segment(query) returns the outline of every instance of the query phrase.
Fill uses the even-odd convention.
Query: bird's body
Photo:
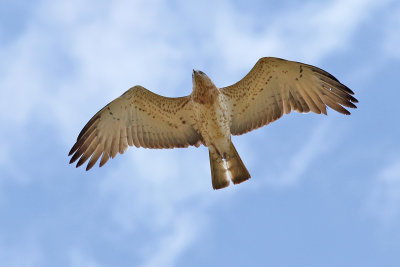
[[[342,106],[355,108],[356,99],[351,96],[353,92],[328,73],[311,65],[275,58],[262,58],[244,78],[232,86],[217,88],[208,76],[200,71],[193,70],[193,91],[188,97],[168,98],[157,95],[140,86],[133,87],[99,111],[87,124],[79,135],[77,141],[70,151],[71,163],[78,159],[77,167],[81,165],[90,157],[87,170],[91,168],[102,155],[100,166],[104,165],[110,157],[114,158],[118,152],[122,154],[128,146],[152,148],[167,148],[206,145],[209,149],[209,153],[213,188],[218,189],[228,186],[231,179],[235,185],[249,179],[250,175],[231,141],[231,135],[239,135],[268,124],[293,110],[305,113],[310,111],[326,114],[326,105],[343,114],[351,114]]]
[[[209,154],[212,177],[212,184],[214,189],[222,188],[229,185],[229,178],[235,183],[242,182],[250,178],[250,175],[245,167],[231,141],[231,133],[230,128],[232,117],[229,98],[220,91],[204,73],[194,70],[193,77],[193,92],[190,98],[193,112],[193,126],[197,132],[201,135],[203,144],[209,148]]]
[[[215,90],[215,97],[209,98],[213,100],[206,102],[200,102],[195,97],[191,97],[191,103],[193,112],[194,128],[199,132],[203,139],[203,143],[213,151],[217,151],[221,154],[227,151],[231,135],[230,130],[230,111],[228,107],[229,103],[225,96],[219,92],[219,89],[214,86],[213,90]]]

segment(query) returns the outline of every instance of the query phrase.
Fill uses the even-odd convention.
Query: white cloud
[[[372,185],[372,190],[368,200],[368,208],[376,217],[382,224],[382,226],[389,228],[399,223],[400,218],[400,158],[393,160],[384,167],[382,169],[378,174]]]
[[[389,1],[338,0],[325,2],[317,1],[295,6],[279,16],[271,16],[266,10],[266,15],[261,18],[251,18],[252,14],[247,14],[238,10],[233,10],[228,5],[218,17],[215,35],[221,56],[225,59],[225,64],[232,72],[248,66],[252,66],[260,56],[273,56],[284,57],[297,60],[303,60],[314,64],[320,61],[324,57],[335,51],[341,50],[350,44],[351,38],[362,22],[372,14],[376,8],[387,5]],[[262,22],[261,30],[257,32],[252,30]]]
[[[110,216],[118,227],[118,231],[121,236],[128,234],[138,234],[142,231],[148,231],[148,242],[143,242],[140,247],[144,260],[144,266],[172,266],[174,262],[179,256],[195,239],[204,229],[208,222],[205,215],[207,207],[216,197],[209,197],[214,193],[211,187],[206,149],[192,149],[184,151],[172,150],[162,150],[158,151],[139,149],[132,153],[127,152],[119,168],[113,170],[100,185],[101,196],[109,202]]]
[[[154,245],[155,250],[148,253],[146,262],[141,266],[146,267],[169,266],[175,266],[176,261],[184,250],[192,243],[198,234],[193,232],[194,229],[201,227],[202,222],[197,218],[188,217],[185,215],[175,218],[173,228],[170,232],[164,235],[161,239],[157,240],[157,244]],[[196,227],[192,226],[196,225]]]
[[[269,180],[272,184],[279,185],[293,185],[299,182],[306,172],[320,156],[328,151],[335,146],[333,139],[329,137],[329,131],[332,130],[332,126],[330,126],[329,122],[325,122],[320,125],[315,129],[304,143],[294,154],[290,159],[286,168],[282,170],[280,175],[272,176],[274,180]],[[338,135],[340,133],[337,132],[334,134]],[[328,138],[329,142],[326,142]]]
[[[171,223],[174,218],[178,217],[176,213],[181,212],[178,208],[190,198],[200,198],[199,202],[201,202],[201,196],[209,191],[211,187],[209,179],[209,171],[205,165],[208,163],[200,154],[207,154],[203,151],[191,151],[191,153],[184,152],[180,155],[179,151],[161,151],[165,153],[156,153],[155,151],[140,149],[132,153],[127,153],[120,168],[113,168],[112,171],[100,186],[100,190],[104,196],[113,201],[113,206],[111,212],[119,226],[129,232],[134,231],[137,225],[151,221],[155,227],[163,227]],[[195,163],[200,161],[200,165]]]
[[[259,187],[262,182],[270,186],[274,186],[283,187],[296,185],[305,177],[307,173],[323,155],[327,153],[336,146],[336,142],[340,140],[341,130],[337,128],[335,130],[335,135],[331,134],[334,122],[331,121],[335,118],[330,118],[326,118],[326,120],[315,127],[315,129],[309,131],[309,134],[304,141],[300,142],[286,140],[282,139],[278,141],[283,144],[288,142],[293,145],[289,151],[286,149],[280,151],[280,154],[275,156],[274,162],[270,162],[271,164],[264,165],[264,168],[258,164],[258,173],[262,175],[263,182],[259,181],[253,185]],[[260,163],[260,157],[257,157],[257,152],[250,150],[247,159],[251,160],[250,164],[256,162]],[[268,140],[269,143],[275,142],[272,140]]]
[[[19,185],[26,185],[30,181],[32,177],[22,168],[18,161],[15,160],[15,155],[11,152],[13,152],[15,148],[11,142],[10,144],[10,138],[16,138],[12,134],[6,133],[0,134],[0,171],[1,175],[0,176],[0,205],[4,199],[5,195],[2,190],[6,190],[6,182],[9,182],[11,180],[15,183]],[[6,130],[3,131],[6,132]]]
[[[46,82],[42,72],[45,67],[40,64],[39,54],[43,53],[41,46],[43,41],[37,34],[29,32],[4,49],[2,54],[10,54],[5,58],[10,59],[6,62],[2,62],[7,66],[3,66],[4,72],[2,77],[0,77],[0,118],[2,122],[12,126],[16,126],[27,123],[31,112],[39,105],[41,99],[46,99],[43,86]],[[37,50],[37,54],[32,52]]]

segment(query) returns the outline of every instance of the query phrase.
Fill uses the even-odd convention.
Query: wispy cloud
[[[274,175],[268,175],[267,182],[273,185],[280,186],[288,186],[297,184],[304,175],[314,164],[321,155],[327,152],[335,146],[335,139],[330,138],[329,133],[332,129],[332,125],[328,122],[320,124],[316,129],[311,132],[311,134],[304,143],[300,144],[298,149],[290,157],[284,168],[278,173]],[[267,174],[269,170],[265,170]]]
[[[112,200],[112,207],[111,211],[116,221],[121,227],[127,231],[134,231],[137,225],[142,223],[147,224],[150,220],[154,226],[162,226],[169,223],[177,217],[177,212],[182,212],[180,206],[192,198],[201,198],[201,195],[209,191],[210,187],[209,180],[203,178],[209,176],[207,162],[199,159],[202,156],[200,151],[191,151],[192,153],[176,151],[164,151],[158,155],[153,151],[140,149],[134,153],[129,153],[122,162],[123,166],[112,169],[99,188],[102,195]],[[202,164],[196,164],[197,161]]]
[[[197,218],[192,218],[186,215],[175,218],[174,223],[172,230],[161,237],[153,247],[154,251],[151,252],[147,255],[145,263],[141,266],[146,267],[169,266],[176,266],[176,261],[180,256],[190,245],[195,239],[199,233],[198,232],[197,228],[201,227],[202,222]],[[193,232],[194,229],[197,232]],[[196,225],[196,227],[192,226]]]
[[[383,227],[389,228],[395,225],[397,225],[400,220],[400,159],[396,158],[398,159],[392,160],[385,166],[381,170],[377,175],[373,182],[371,188],[371,192],[369,196],[368,202],[368,208],[376,217],[382,224]]]
[[[297,5],[293,2],[293,8],[278,16],[274,16],[266,11],[262,17],[255,17],[251,14],[234,10],[229,5],[221,11],[215,31],[215,38],[222,56],[225,60],[226,67],[233,71],[241,70],[245,67],[250,66],[261,56],[276,56],[306,61],[315,64],[331,53],[346,48],[350,43],[353,35],[363,22],[371,16],[376,8],[387,5],[390,1],[337,0],[326,2],[309,2]],[[260,27],[260,20],[264,22]]]

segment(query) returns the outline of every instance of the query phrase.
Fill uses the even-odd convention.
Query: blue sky
[[[130,1],[126,0],[106,1],[73,0],[69,1],[0,1],[0,226],[0,266],[147,266],[400,266],[400,130],[398,112],[400,61],[400,2],[393,0],[271,1]],[[110,161],[102,168],[94,168],[89,172],[68,164],[67,154],[82,127],[98,109],[137,83],[164,96],[179,96],[191,93],[191,72],[194,67],[206,72],[219,87],[232,84],[244,76],[259,58],[265,56],[274,56],[316,65],[328,71],[353,90],[360,103],[349,117],[328,110],[328,116],[309,114],[290,114],[264,128],[232,139],[252,177],[248,182],[217,191],[212,190],[207,148],[163,150],[129,149],[125,154]]]

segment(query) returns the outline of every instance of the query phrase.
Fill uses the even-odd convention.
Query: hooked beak
[[[199,76],[199,71],[195,69],[193,69],[192,77],[193,79],[197,76]]]
[[[199,70],[193,69],[193,74],[192,75],[194,76],[205,75],[205,73]]]

